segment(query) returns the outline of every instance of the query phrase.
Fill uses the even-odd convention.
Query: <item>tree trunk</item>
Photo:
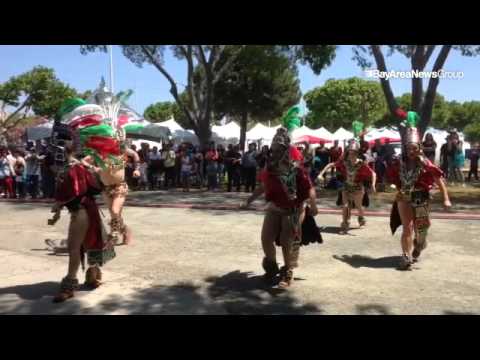
[[[420,113],[421,108],[422,104],[423,90],[423,79],[418,77],[412,77],[412,100],[411,98],[412,105],[412,110],[418,113]],[[417,45],[411,61],[412,66],[412,70],[422,71],[424,70],[425,56],[424,51],[425,45]]]
[[[241,118],[240,125],[240,130],[241,128],[240,135],[240,150],[243,151],[245,150],[246,136],[247,127],[248,121],[248,112],[244,111]]]
[[[390,113],[395,116],[395,111],[397,110],[398,106],[391,87],[389,80],[384,78],[379,79],[384,93]],[[378,70],[383,72],[387,72],[385,60],[383,54],[379,45],[371,45],[371,48]]]
[[[198,120],[198,126],[196,130],[194,130],[194,131],[198,138],[200,147],[202,150],[207,148],[207,146],[211,140],[212,134],[210,124],[210,114],[207,113],[203,118],[199,119]]]
[[[419,128],[422,137],[431,121],[432,114],[433,108],[436,92],[439,82],[439,78],[434,78],[430,78],[423,105],[420,114],[421,118]],[[433,66],[432,71],[435,72],[441,70],[443,67],[451,49],[451,45],[444,45],[441,50]]]

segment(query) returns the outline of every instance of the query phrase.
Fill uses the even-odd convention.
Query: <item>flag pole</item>
[[[110,90],[113,94],[114,92],[114,83],[113,66],[113,50],[112,45],[109,45],[110,64]]]

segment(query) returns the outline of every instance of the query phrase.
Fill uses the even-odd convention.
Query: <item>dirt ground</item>
[[[53,227],[45,225],[50,214],[48,205],[0,203],[0,313],[5,314],[480,314],[480,221],[434,220],[429,245],[420,261],[410,273],[395,270],[400,253],[399,234],[391,236],[387,217],[369,217],[366,229],[353,229],[349,235],[338,235],[339,215],[321,215],[316,218],[318,225],[323,227],[324,243],[302,247],[300,267],[295,273],[296,282],[288,292],[266,287],[262,282],[260,231],[263,217],[261,212],[250,212],[132,207],[125,208],[125,218],[134,230],[135,237],[133,245],[117,247],[117,258],[104,267],[105,285],[94,291],[79,291],[74,299],[60,305],[50,303],[66,270],[67,256],[54,256],[45,249],[44,239],[62,240],[65,236],[68,223],[68,213]]]

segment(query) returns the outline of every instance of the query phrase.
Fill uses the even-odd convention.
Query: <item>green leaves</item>
[[[374,81],[368,81],[353,77],[355,78],[344,79],[338,80],[330,79],[321,87],[316,88],[305,94],[304,98],[310,111],[307,117],[307,125],[315,128],[323,126],[332,131],[338,129],[339,127],[350,128],[353,121],[359,119],[367,126],[371,124],[382,117],[386,111],[386,103],[380,85]]]
[[[53,69],[37,66],[30,71],[11,78],[6,82],[0,85],[0,101],[9,106],[16,108],[11,113],[0,125],[0,132],[18,125],[26,115],[31,110],[38,116],[50,118],[56,114],[64,100],[76,96],[77,92],[56,78],[55,74]]]

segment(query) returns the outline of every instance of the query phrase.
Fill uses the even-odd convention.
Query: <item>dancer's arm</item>
[[[314,186],[312,186],[309,192],[309,196],[310,214],[311,216],[315,216],[318,214],[318,210],[316,202],[316,191]]]
[[[376,172],[372,170],[371,169],[372,175],[372,189],[373,193],[376,193],[376,178],[377,180]]]
[[[439,178],[435,178],[435,182],[439,188],[442,194],[444,202],[444,207],[447,211],[450,207],[451,208],[452,205],[450,201],[448,192],[444,181],[442,178],[438,177]]]
[[[241,204],[240,208],[248,208],[251,204],[254,201],[263,194],[265,189],[264,188],[262,184],[260,184],[246,201],[245,203]]]
[[[129,148],[126,151],[127,155],[133,158],[134,166],[134,168],[133,177],[137,178],[140,177],[140,158],[137,152]]]
[[[90,156],[86,156],[80,160],[81,164],[87,168],[87,169],[92,170],[95,172],[99,172],[99,168],[95,167],[93,158]]]
[[[326,172],[331,169],[331,168],[335,166],[335,163],[332,162],[325,166],[325,167],[320,173],[317,177],[317,179],[321,178],[325,172]]]

